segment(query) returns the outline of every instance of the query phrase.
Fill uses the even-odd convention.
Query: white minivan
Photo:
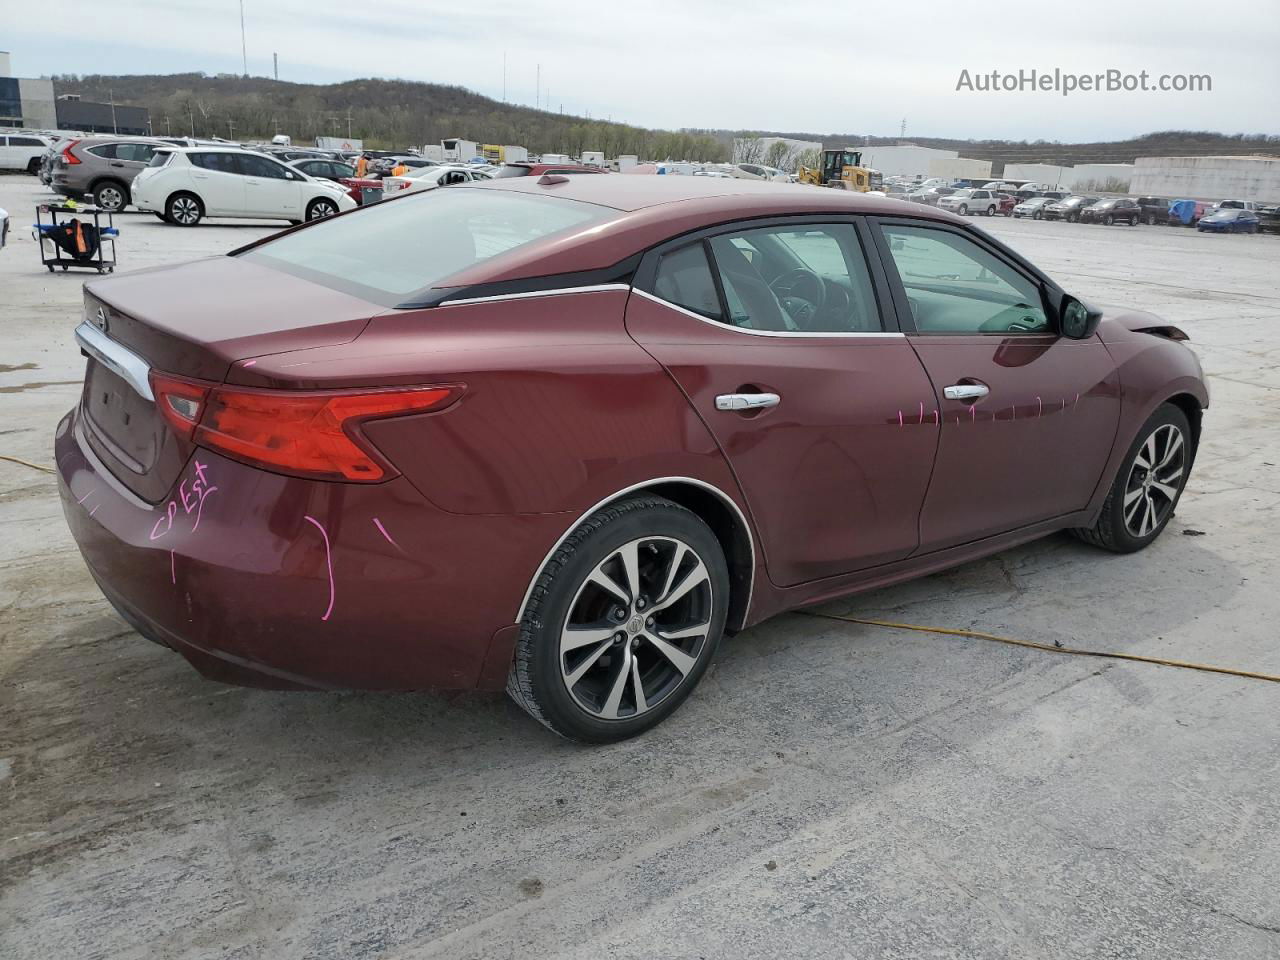
[[[206,217],[280,219],[295,223],[321,218],[354,208],[356,203],[342,186],[327,180],[316,179],[259,152],[231,147],[174,148],[157,150],[148,167],[139,173],[131,184],[132,203],[140,210],[154,213],[163,220],[181,226],[194,226]]]
[[[35,175],[39,173],[41,159],[54,140],[44,135],[10,132],[0,134],[0,170],[19,170]]]

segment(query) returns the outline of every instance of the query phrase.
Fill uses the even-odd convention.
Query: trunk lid
[[[383,307],[238,258],[220,257],[177,266],[140,271],[85,284],[85,323],[96,331],[86,335],[104,349],[90,350],[81,407],[82,437],[108,470],[137,496],[153,504],[165,498],[193,451],[193,444],[175,432],[157,408],[146,387],[146,369],[209,383],[221,383],[234,362],[276,353],[339,345],[353,341]],[[133,374],[115,362],[123,357]]]

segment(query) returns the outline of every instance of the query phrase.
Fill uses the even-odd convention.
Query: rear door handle
[[[985,384],[971,384],[967,383],[948,386],[944,388],[944,395],[947,399],[956,400],[975,400],[988,396],[990,391]]]
[[[768,408],[778,405],[781,397],[775,393],[746,393],[718,395],[715,399],[715,406],[717,410],[726,411],[739,411]]]

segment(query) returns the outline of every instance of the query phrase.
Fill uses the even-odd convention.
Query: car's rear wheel
[[[1033,219],[1037,220],[1041,220],[1044,216],[1040,210],[1035,210],[1032,215]]]
[[[94,203],[103,210],[114,213],[123,209],[129,201],[128,189],[117,181],[104,181],[94,185],[91,193]]]
[[[1142,428],[1123,461],[1107,497],[1098,520],[1092,528],[1072,530],[1079,538],[1101,548],[1120,553],[1132,552],[1145,548],[1159,536],[1173,515],[1187,480],[1193,457],[1193,441],[1187,415],[1173,403],[1166,403],[1157,410]]]
[[[177,193],[170,197],[166,203],[165,212],[166,218],[169,222],[180,226],[189,227],[197,225],[204,216],[203,206],[198,197],[189,193]]]
[[[729,578],[723,552],[712,530],[695,514],[663,498],[648,495],[609,505],[583,521],[556,550],[539,575],[526,606],[507,689],[516,703],[549,728],[566,737],[593,742],[611,742],[634,736],[658,724],[677,708],[701,679],[718,645],[728,610]]]
[[[1156,218],[1154,214],[1147,214],[1146,219],[1147,225],[1152,226],[1156,224]]]
[[[31,158],[28,163],[26,168],[28,174],[38,176],[40,172],[41,164],[40,158]]]
[[[328,199],[320,198],[312,201],[308,206],[306,212],[306,218],[308,221],[322,218],[334,215],[338,213],[338,208],[336,203]]]

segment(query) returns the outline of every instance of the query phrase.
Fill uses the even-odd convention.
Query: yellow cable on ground
[[[1280,676],[1236,669],[1133,654],[1086,650],[1010,638],[969,630],[933,627],[829,614],[801,610],[796,612],[802,615],[838,621],[925,633],[974,638],[1061,654],[1122,660],[1207,672],[1280,683]]]
[[[0,460],[8,461],[40,471],[52,474],[56,472],[53,468],[41,465],[16,457],[5,455],[0,455]]]

